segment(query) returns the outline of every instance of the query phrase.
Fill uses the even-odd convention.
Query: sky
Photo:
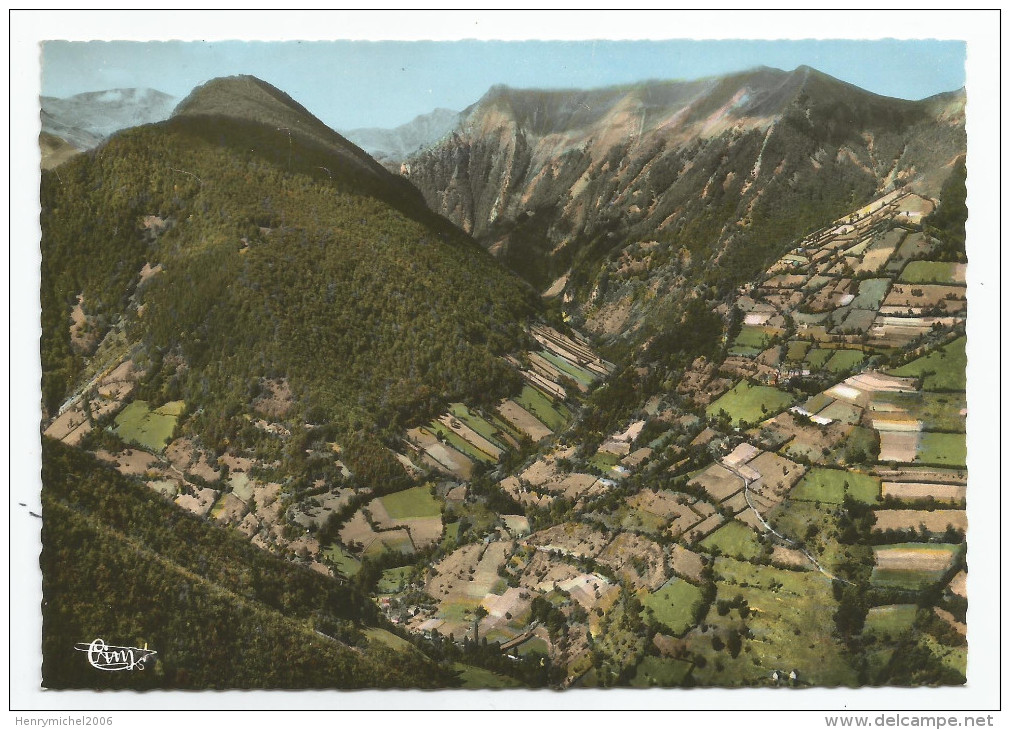
[[[333,128],[393,127],[439,107],[460,111],[476,101],[495,83],[520,88],[589,88],[654,79],[692,79],[738,71],[762,65],[788,70],[804,64],[878,94],[916,100],[965,85],[966,43],[958,40],[883,40],[464,41],[257,41],[182,42],[178,41],[47,41],[42,44],[42,94],[63,97],[87,91],[146,86],[180,97],[213,77],[250,73],[283,90]]]

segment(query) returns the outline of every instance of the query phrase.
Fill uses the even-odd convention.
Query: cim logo
[[[146,643],[144,648],[113,646],[107,645],[103,639],[98,638],[89,643],[79,643],[74,646],[76,650],[86,652],[89,663],[97,669],[105,671],[144,670],[147,663],[157,652],[147,648]]]

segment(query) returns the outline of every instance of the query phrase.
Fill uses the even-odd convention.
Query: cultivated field
[[[554,431],[564,427],[570,418],[570,414],[563,405],[554,403],[551,399],[539,390],[529,385],[524,385],[521,393],[515,400],[523,408]]]
[[[963,264],[929,261],[913,261],[908,263],[902,271],[900,281],[907,283],[965,284],[965,268]]]
[[[504,419],[535,442],[539,442],[550,436],[554,432],[513,400],[507,399],[498,404],[498,411]]]
[[[963,531],[967,529],[967,520],[965,510],[901,510],[878,510],[874,512],[876,520],[874,529],[880,531],[891,529],[896,530],[918,530],[924,527],[927,532],[939,534],[945,532],[950,526],[954,529]]]
[[[911,590],[920,590],[936,583],[947,573],[963,550],[963,546],[954,544],[916,543],[901,543],[893,545],[874,547],[875,566],[870,581],[878,586],[901,588]]]
[[[691,477],[690,482],[701,486],[716,502],[720,502],[743,489],[743,480],[738,476],[725,467],[719,464],[713,464]]]
[[[843,470],[814,467],[808,471],[789,495],[792,500],[841,504],[846,496],[865,503],[876,503],[880,493],[880,480],[867,474]]]
[[[579,557],[596,557],[610,540],[606,535],[585,524],[576,522],[567,522],[533,534],[524,541],[528,544],[549,551],[557,551],[563,554]]]
[[[613,569],[626,584],[635,588],[655,589],[666,580],[667,574],[662,546],[652,541],[630,532],[621,532],[595,557],[598,562]]]
[[[945,484],[921,482],[895,482],[883,481],[882,486],[882,497],[891,497],[903,501],[918,501],[932,499],[940,503],[949,502],[958,503],[964,501],[966,494],[966,486],[958,484]]]

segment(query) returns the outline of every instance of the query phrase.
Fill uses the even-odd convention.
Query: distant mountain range
[[[126,88],[83,93],[64,98],[44,96],[40,98],[42,126],[42,132],[62,140],[78,150],[94,148],[110,135],[125,128],[162,121],[168,118],[178,102],[178,98],[150,88]]]
[[[458,124],[461,117],[460,112],[439,108],[427,114],[417,116],[412,121],[392,129],[376,128],[361,128],[344,131],[344,136],[370,154],[378,161],[390,167],[398,167],[401,162],[411,155],[418,153],[438,142],[449,134]]]

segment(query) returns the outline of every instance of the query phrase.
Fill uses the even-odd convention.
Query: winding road
[[[825,569],[803,546],[773,529],[756,508],[753,503],[750,496],[750,485],[754,480],[749,479],[734,466],[722,460],[721,465],[743,480],[744,488],[744,495],[748,506],[766,530],[793,548],[799,551],[823,574],[832,580],[836,580],[851,585],[850,581],[838,577]]]

